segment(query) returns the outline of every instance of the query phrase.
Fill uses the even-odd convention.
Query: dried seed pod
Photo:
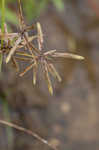
[[[51,82],[48,71],[48,68],[46,62],[44,60],[44,66],[43,70],[45,79],[47,83],[49,92],[52,96],[53,94],[53,90]]]
[[[22,1],[18,0],[19,8],[19,21],[20,33],[18,33],[18,37],[14,45],[14,46],[9,53],[6,59],[6,63],[8,63],[9,62],[11,58],[14,54],[16,50],[20,45],[20,42],[21,44],[24,40],[25,41],[25,45],[33,56],[33,53],[31,49],[31,47],[29,43],[28,31],[34,28],[34,25],[28,26],[26,26],[24,22],[24,18],[22,13],[21,2]]]
[[[44,53],[45,56],[49,55],[53,55],[56,51],[57,50],[51,50]]]
[[[59,74],[56,70],[53,64],[51,62],[49,65],[48,63],[49,71],[54,77],[58,79],[59,82],[63,81],[62,80]]]
[[[36,84],[37,72],[38,67],[37,63],[34,63],[33,70],[33,84],[35,85]]]
[[[0,35],[3,37],[6,37],[5,35],[7,35],[7,37],[6,40],[8,37],[8,35],[13,37],[17,36],[16,37],[16,39],[13,44],[13,45],[15,45],[10,48],[10,52],[8,51],[9,53],[6,59],[6,63],[8,63],[10,59],[12,60],[14,54],[14,58],[17,60],[22,61],[29,62],[29,66],[25,68],[25,69],[21,74],[20,72],[20,76],[22,76],[26,73],[31,69],[33,69],[33,82],[34,86],[36,84],[37,72],[40,64],[42,66],[42,70],[44,74],[44,76],[48,86],[48,89],[51,95],[53,94],[53,90],[52,85],[50,78],[49,73],[60,82],[62,81],[62,80],[59,74],[53,64],[53,60],[57,60],[54,58],[70,58],[79,60],[83,60],[85,58],[83,57],[75,54],[67,53],[58,52],[55,50],[51,50],[46,52],[42,49],[44,40],[43,38],[43,34],[41,26],[39,22],[37,22],[37,35],[34,35],[30,37],[28,31],[34,29],[34,25],[28,26],[25,25],[23,16],[22,11],[21,4],[21,0],[18,0],[19,4],[19,19],[20,25],[19,23],[20,29],[20,33],[12,33],[12,35],[9,35],[6,31],[6,26],[5,28],[5,32],[7,33],[2,35],[0,31]],[[37,38],[38,44],[38,48],[36,48],[34,44],[33,45],[32,41]],[[26,52],[24,52],[19,49],[23,47],[25,47],[28,52],[24,51]],[[15,61],[14,63],[16,63]]]
[[[65,58],[70,58],[79,60],[83,60],[84,58],[85,57],[74,54],[68,53],[63,53],[57,52],[53,54],[52,57],[58,57],[62,58],[60,57]]]
[[[38,38],[38,47],[40,51],[42,50],[43,40],[43,35],[40,23],[38,22],[37,21],[37,26]]]
[[[21,42],[21,37],[19,37],[15,43],[14,47],[11,49],[6,59],[6,63],[8,63],[10,60],[12,56],[15,52],[18,46]]]

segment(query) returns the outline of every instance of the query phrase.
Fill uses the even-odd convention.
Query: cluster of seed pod
[[[51,95],[53,94],[53,90],[51,81],[49,75],[49,74],[53,76],[54,78],[58,79],[59,83],[62,80],[55,67],[54,68],[53,60],[56,58],[69,58],[81,60],[84,59],[82,56],[77,55],[69,53],[56,52],[58,51],[56,50],[48,50],[50,51],[43,50],[43,42],[44,42],[42,30],[41,26],[39,22],[35,25],[27,26],[24,22],[24,18],[22,14],[21,2],[20,1],[22,0],[18,0],[19,10],[19,22],[20,32],[16,33],[8,33],[7,28],[5,23],[4,28],[4,32],[3,34],[0,30],[0,39],[3,40],[3,44],[1,46],[0,53],[5,55],[6,53],[6,61],[5,59],[6,64],[11,61],[14,65],[16,67],[17,71],[19,71],[19,67],[18,66],[17,61],[21,60],[27,62],[28,64],[28,65],[23,72],[18,75],[21,76],[22,76],[31,69],[33,69],[33,83],[35,86],[36,82],[37,74],[39,66],[41,66],[41,68],[48,86],[48,89]],[[37,33],[36,35],[29,36],[29,31],[33,30],[35,27],[36,25]],[[33,44],[33,40],[36,39],[37,41],[38,46],[35,46],[35,44]],[[22,47],[26,49],[28,50],[26,51],[24,51],[21,49]]]

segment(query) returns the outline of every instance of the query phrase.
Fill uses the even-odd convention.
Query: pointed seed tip
[[[51,96],[53,96],[53,91],[50,91]]]
[[[60,79],[59,82],[62,82],[62,79]]]
[[[80,56],[80,59],[82,60],[86,59],[82,56]]]
[[[35,86],[36,85],[36,81],[33,81],[33,85]]]
[[[86,59],[82,56],[78,55],[77,54],[75,58],[74,56],[74,59],[82,60]]]
[[[50,86],[49,91],[49,92],[52,96],[53,94],[53,90]]]
[[[9,61],[9,60],[7,57],[6,61],[6,65]]]

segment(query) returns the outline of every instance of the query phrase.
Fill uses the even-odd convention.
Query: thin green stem
[[[3,110],[4,114],[3,112],[5,120],[10,122],[11,120],[10,115],[8,102],[3,98],[2,104],[3,108]],[[11,127],[7,127],[6,129],[8,142],[8,148],[11,149],[11,147],[13,144],[13,129],[12,131]]]
[[[2,15],[2,20],[1,29],[2,33],[4,33],[4,29],[5,17],[5,0],[2,0],[2,9],[1,7]],[[2,64],[2,54],[0,54],[0,70],[1,72]],[[1,47],[3,47],[3,40],[1,40]]]
[[[2,32],[4,32],[4,28],[5,18],[5,0],[2,0],[2,21],[1,28]]]

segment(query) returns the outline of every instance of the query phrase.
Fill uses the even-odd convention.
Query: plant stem
[[[2,22],[1,29],[4,34],[4,29],[5,17],[5,0],[2,0]]]
[[[2,33],[4,33],[4,29],[5,17],[5,0],[2,0],[2,11],[1,9],[2,13],[2,20],[1,29]],[[2,64],[2,54],[0,54],[0,70],[1,72]],[[3,40],[1,38],[1,49],[3,46]]]
[[[11,120],[10,115],[8,102],[3,98],[2,101],[3,110],[4,114],[3,112],[5,120],[10,122]],[[7,127],[6,130],[8,143],[8,148],[11,149],[11,147],[13,144],[13,131],[11,127]]]

